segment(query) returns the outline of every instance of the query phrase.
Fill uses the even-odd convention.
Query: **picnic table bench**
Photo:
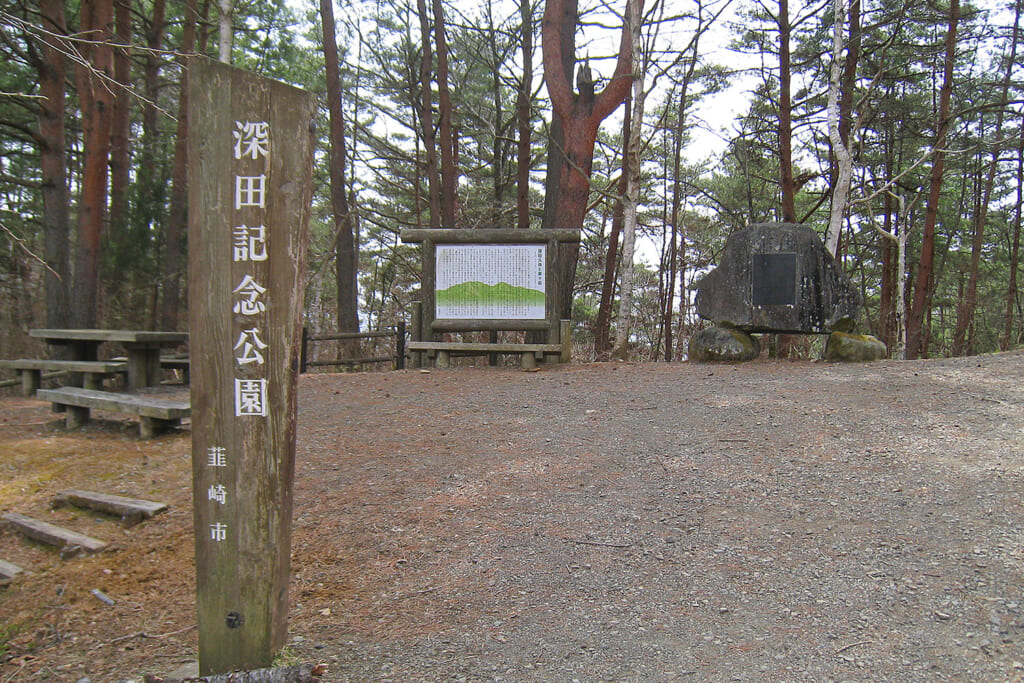
[[[0,368],[13,369],[20,373],[23,396],[33,396],[40,387],[43,371],[62,371],[74,373],[81,376],[72,380],[71,384],[77,384],[89,389],[101,389],[103,379],[119,373],[126,373],[128,366],[126,362],[106,361],[84,361],[37,359],[15,359],[13,360],[0,360]]]
[[[177,346],[187,342],[189,334],[182,332],[133,330],[79,329],[33,329],[28,332],[30,337],[43,340],[50,345],[64,348],[72,360],[96,361],[98,357],[98,347],[104,343],[118,343],[126,350],[128,382],[129,389],[134,390],[158,384],[160,375],[160,352],[162,348]]]
[[[90,418],[90,409],[104,410],[135,415],[140,418],[140,437],[151,438],[160,432],[179,425],[182,418],[189,417],[191,412],[189,402],[157,398],[143,395],[118,393],[74,387],[62,387],[55,389],[39,389],[36,394],[37,398],[51,402],[57,410],[66,410],[66,428],[71,429],[84,425]]]

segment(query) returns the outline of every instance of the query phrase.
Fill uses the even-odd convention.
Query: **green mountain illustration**
[[[512,285],[502,282],[490,285],[477,281],[468,281],[436,292],[436,304],[441,305],[493,304],[498,305],[543,306],[545,302],[545,293],[541,291]]]

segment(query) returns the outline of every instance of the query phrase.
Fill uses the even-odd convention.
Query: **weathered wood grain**
[[[57,546],[62,548],[77,547],[87,552],[93,553],[103,551],[109,545],[105,542],[71,530],[17,513],[10,512],[5,514],[0,518],[12,526],[24,535],[47,544]]]
[[[133,524],[153,516],[168,509],[168,505],[164,503],[78,489],[68,489],[57,494],[50,506],[57,507],[69,504],[78,507],[94,510],[121,517],[127,524]]]

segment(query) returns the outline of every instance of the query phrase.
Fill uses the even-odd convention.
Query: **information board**
[[[526,320],[545,319],[545,314],[547,244],[437,244],[435,252],[435,302],[437,319],[486,320]]]

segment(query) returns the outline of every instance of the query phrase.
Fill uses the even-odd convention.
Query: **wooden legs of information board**
[[[519,355],[523,370],[534,370],[539,362],[552,363],[571,363],[571,322],[563,319],[558,326],[558,338],[548,343],[504,343],[482,342],[450,342],[414,339],[407,346],[412,355],[414,367],[428,367],[432,358],[436,367],[443,368],[450,367],[451,357],[456,356],[476,356],[494,354]],[[418,329],[414,324],[413,330]]]

